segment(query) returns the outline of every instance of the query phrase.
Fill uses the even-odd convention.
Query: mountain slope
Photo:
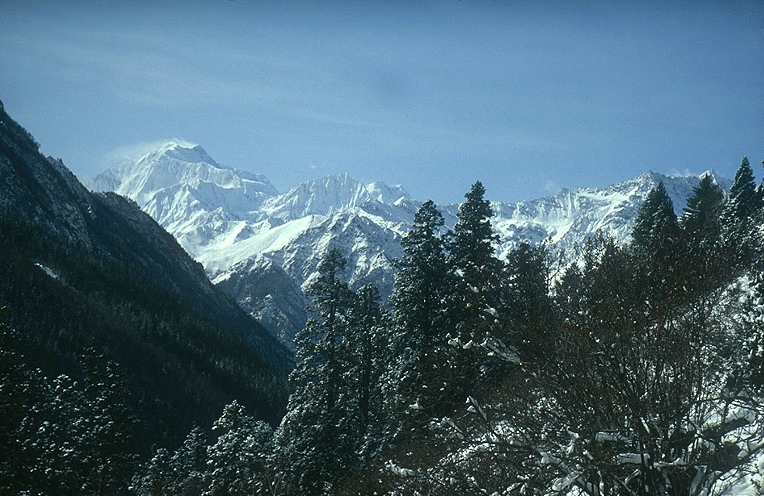
[[[87,347],[95,347],[122,367],[131,395],[131,406],[141,420],[141,448],[148,449],[151,444],[173,442],[193,426],[212,422],[224,404],[236,398],[263,418],[275,423],[280,418],[286,399],[285,375],[292,365],[289,352],[208,281],[202,266],[190,258],[176,240],[131,201],[112,193],[94,194],[87,190],[61,162],[41,156],[31,135],[8,116],[0,103],[0,221],[0,307],[5,307],[3,321],[21,335],[20,352],[30,360],[30,367],[40,367],[51,376],[61,373],[82,375],[77,361]]]
[[[94,188],[103,190],[112,187],[134,199],[176,237],[195,259],[202,263],[212,280],[234,298],[285,343],[289,343],[305,321],[305,299],[301,293],[313,276],[318,263],[332,246],[340,248],[349,261],[348,277],[352,286],[373,282],[379,287],[383,297],[390,294],[394,277],[392,260],[401,254],[399,240],[408,230],[420,202],[411,198],[402,187],[380,183],[364,184],[343,173],[303,183],[280,195],[269,188],[245,208],[232,209],[222,197],[218,201],[199,192],[199,160],[204,159],[208,168],[220,167],[198,147],[187,149],[178,144],[170,144],[143,158],[135,165],[127,165],[120,169],[121,182],[113,184],[114,171],[107,171],[93,181]],[[624,242],[629,238],[632,225],[642,201],[654,186],[663,180],[679,214],[699,177],[667,176],[649,171],[639,177],[601,189],[587,188],[564,190],[545,198],[514,203],[493,202],[492,226],[501,239],[497,250],[501,256],[522,242],[538,243],[546,240],[555,248],[570,249],[599,230]],[[220,180],[207,173],[205,179],[213,182],[209,189],[235,188],[242,179]],[[163,176],[164,183],[146,181],[145,177],[156,177],[169,161],[184,172]],[[455,225],[458,204],[440,206],[448,226]],[[187,206],[172,209],[172,216],[161,216],[156,204]],[[194,157],[184,164],[177,157]],[[729,181],[716,177],[724,188]],[[267,179],[257,176],[263,184],[270,184]]]

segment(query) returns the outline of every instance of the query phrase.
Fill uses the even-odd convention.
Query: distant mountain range
[[[411,197],[402,186],[391,186],[381,183],[364,184],[343,173],[300,184],[280,195],[265,176],[220,166],[200,147],[171,142],[133,162],[104,172],[87,183],[95,191],[114,191],[135,201],[174,236],[193,258],[202,263],[211,280],[288,346],[306,320],[304,289],[312,281],[318,264],[332,246],[339,248],[349,260],[347,277],[352,286],[375,282],[384,297],[390,294],[394,280],[393,259],[401,255],[400,239],[408,230],[421,201]],[[501,256],[522,242],[549,242],[552,247],[568,249],[599,231],[626,242],[643,198],[662,180],[680,214],[699,176],[671,176],[648,171],[641,176],[604,188],[564,189],[548,197],[515,203],[493,202],[493,230],[500,236],[498,251]],[[449,227],[456,223],[457,204],[439,206]],[[731,181],[708,171],[725,190]]]

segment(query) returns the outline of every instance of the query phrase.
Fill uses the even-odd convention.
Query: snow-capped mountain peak
[[[390,294],[394,277],[392,260],[401,255],[400,238],[409,228],[420,202],[410,197],[403,187],[376,182],[365,184],[344,173],[304,182],[279,195],[265,177],[218,165],[199,145],[171,142],[133,163],[101,174],[95,183],[132,198],[180,241],[181,245],[206,268],[208,275],[286,343],[301,328],[306,301],[301,292],[330,248],[339,248],[348,260],[348,278],[352,286],[374,281],[384,296]],[[558,248],[570,248],[598,230],[623,242],[629,239],[633,222],[645,197],[659,182],[663,182],[679,216],[700,176],[667,175],[649,171],[640,176],[603,188],[564,189],[546,198],[511,203],[493,202],[492,227],[501,240],[497,251],[501,257],[521,242],[550,242]],[[441,206],[447,226],[455,225],[458,204]],[[723,188],[728,188],[729,181],[708,170]]]
[[[394,188],[388,186],[383,183],[373,183],[368,186],[353,178],[347,173],[341,173],[301,183],[284,194],[270,200],[267,206],[269,216],[284,219],[294,219],[310,215],[328,215],[362,206],[372,201],[383,203],[391,203],[403,196],[407,196],[401,187],[397,194]]]

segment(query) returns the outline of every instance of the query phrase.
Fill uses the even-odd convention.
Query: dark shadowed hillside
[[[233,302],[210,284],[201,266],[192,260],[170,235],[131,201],[114,194],[91,194],[59,160],[43,157],[31,135],[6,114],[0,103],[0,303],[3,327],[12,330],[13,339],[4,340],[3,349],[23,357],[27,370],[39,369],[50,378],[65,373],[75,378],[83,378],[82,355],[91,348],[106,361],[115,362],[127,385],[127,406],[139,420],[136,449],[145,450],[154,443],[171,444],[195,425],[208,425],[228,402],[236,398],[257,416],[275,424],[281,417],[286,401],[286,374],[292,365],[291,354]]]

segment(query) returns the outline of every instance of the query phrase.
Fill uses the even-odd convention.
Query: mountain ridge
[[[211,422],[225,404],[235,397],[248,404],[252,412],[273,423],[278,422],[286,402],[286,375],[293,365],[291,354],[223,292],[211,284],[202,266],[188,255],[175,238],[138,207],[137,202],[114,193],[94,193],[85,188],[60,160],[42,156],[32,136],[0,108],[0,182],[4,188],[0,200],[0,278],[0,325],[17,330],[19,352],[25,356],[31,369],[39,368],[53,377],[63,374],[82,375],[77,359],[91,346],[123,368],[130,393],[130,404],[143,423],[142,448],[148,450],[153,443],[169,444],[179,439],[195,424]]]
[[[124,188],[116,190],[127,194],[171,232],[194,258],[203,264],[211,280],[235,298],[240,305],[287,344],[304,323],[306,299],[297,296],[311,281],[318,264],[330,247],[338,247],[348,259],[349,281],[355,288],[369,281],[378,285],[383,298],[391,294],[394,277],[393,259],[401,255],[400,239],[408,230],[421,201],[412,198],[401,185],[391,186],[380,182],[365,184],[343,172],[303,182],[281,194],[272,189],[265,193],[246,211],[232,209],[219,197],[202,196],[191,171],[199,164],[189,164],[188,177],[164,185],[161,191],[147,194],[145,190]],[[679,215],[700,176],[674,176],[648,171],[639,176],[602,188],[562,189],[556,193],[542,198],[511,203],[492,200],[494,231],[501,237],[496,250],[501,257],[520,243],[548,243],[554,247],[569,250],[595,232],[604,232],[623,242],[629,240],[632,223],[645,196],[659,182],[663,181]],[[440,206],[448,228],[456,223],[459,203]],[[168,160],[160,152],[153,164],[141,158],[144,171],[165,166]],[[175,206],[167,217],[159,214],[158,203]],[[92,183],[97,188],[104,188],[109,184],[98,176]],[[175,168],[182,168],[181,154],[176,154],[171,160]],[[730,181],[708,170],[725,189]],[[127,184],[140,184],[140,178],[132,178]],[[270,292],[264,280],[275,284]],[[210,156],[208,168],[216,164]],[[260,295],[261,301],[255,301],[254,295]]]

